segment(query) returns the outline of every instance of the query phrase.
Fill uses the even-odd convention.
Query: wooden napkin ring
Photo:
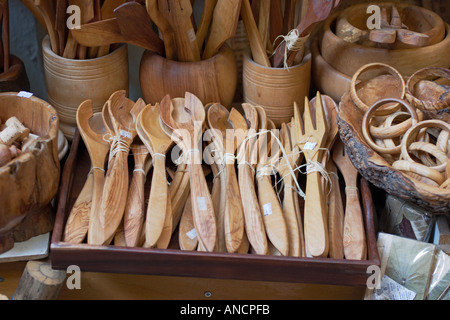
[[[436,165],[431,165],[431,166],[427,163],[421,163],[428,166],[431,168],[440,172],[444,172],[446,168],[448,159],[447,160],[447,155],[437,146],[431,143],[419,141],[420,142],[414,142],[407,146],[408,154],[409,157],[409,152],[414,151],[419,151],[426,152],[434,156],[438,162],[440,164]]]
[[[386,139],[399,137],[403,135],[412,125],[412,118],[410,117],[408,112],[401,111],[397,111],[389,115],[385,118],[383,123],[379,126],[370,126],[370,134],[375,138],[382,139]],[[396,118],[405,117],[403,116],[408,116],[408,118],[400,123],[392,125],[392,124]],[[417,109],[418,121],[419,122],[423,120],[423,113]]]
[[[426,101],[418,98],[414,93],[416,85],[422,80],[434,80],[440,78],[450,79],[450,70],[445,68],[437,67],[427,67],[421,69],[417,71],[409,77],[406,83],[406,87],[405,98],[415,107],[422,110],[431,111],[437,111],[446,108],[450,106],[450,93],[436,92],[427,92],[427,96],[433,100]],[[429,89],[433,91],[433,87]]]
[[[356,87],[359,81],[359,77],[365,72],[373,70],[383,70],[390,74],[396,78],[400,84],[402,89],[401,90],[400,99],[404,98],[406,91],[406,87],[405,82],[401,74],[394,68],[386,64],[380,63],[371,63],[363,66],[358,69],[354,74],[351,80],[350,87],[350,94],[353,101],[358,108],[365,112],[369,109],[369,106],[362,101],[359,97],[357,93]],[[401,107],[399,104],[394,104],[394,105],[378,110],[376,115],[386,115],[391,114],[396,111]]]
[[[419,163],[413,162],[406,160],[396,160],[392,165],[393,168],[400,171],[410,172],[430,179],[439,185],[441,185],[445,181],[443,175],[438,171]]]
[[[387,103],[395,102],[399,105],[405,107],[409,113],[411,118],[411,125],[413,126],[417,124],[419,120],[418,114],[414,108],[408,103],[406,101],[394,98],[387,98],[378,101],[374,104],[365,112],[362,123],[362,133],[367,143],[371,148],[379,153],[384,154],[401,154],[401,144],[395,147],[391,147],[385,148],[386,147],[381,147],[375,143],[370,133],[370,123],[372,118],[380,107]]]
[[[450,124],[440,120],[436,120],[428,120],[422,121],[412,126],[403,136],[402,141],[400,145],[401,149],[401,156],[403,160],[413,162],[415,161],[409,156],[408,147],[415,141],[417,137],[422,131],[422,129],[431,128],[436,128],[450,132]]]

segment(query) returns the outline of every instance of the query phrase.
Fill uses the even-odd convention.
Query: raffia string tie
[[[279,35],[274,41],[273,46],[277,42],[278,38],[282,38],[284,40],[280,42],[274,51],[273,55],[279,48],[281,44],[284,41],[286,43],[285,47],[283,67],[289,70],[289,66],[287,64],[287,59],[288,51],[296,51],[294,52],[302,51],[306,42],[308,38],[307,36],[301,37],[299,37],[299,34],[297,29],[292,29],[286,36],[284,35]]]

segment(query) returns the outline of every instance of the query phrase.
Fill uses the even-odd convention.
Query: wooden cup
[[[311,72],[311,53],[306,51],[303,61],[299,64],[287,69],[266,67],[258,64],[251,59],[249,54],[244,55],[243,70],[243,88],[244,102],[255,105],[259,105],[265,109],[267,117],[273,121],[278,128],[280,127],[283,122],[288,123],[294,115],[294,101],[302,108],[304,104],[305,97],[309,95]]]
[[[109,54],[102,57],[91,59],[68,59],[55,54],[51,49],[48,37],[45,37],[42,44],[44,73],[46,84],[49,103],[54,107],[58,114],[60,119],[60,127],[67,139],[71,142],[76,126],[76,112],[80,104],[87,99],[91,99],[93,103],[93,112],[100,112],[104,104],[113,92],[120,90],[126,90],[128,93],[129,83],[128,56],[127,46],[123,45],[118,48]]]
[[[140,84],[144,99],[148,103],[152,104],[159,103],[168,93],[172,98],[184,97],[186,92],[190,92],[198,97],[204,105],[215,102],[220,103],[228,108],[233,101],[237,83],[237,69],[234,55],[230,47],[224,45],[216,55],[208,59],[194,62],[186,62],[169,60],[159,55],[149,51],[145,51],[142,57],[140,65]]]

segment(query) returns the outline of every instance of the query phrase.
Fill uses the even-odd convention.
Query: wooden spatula
[[[209,36],[205,48],[203,52],[202,59],[207,59],[215,55],[226,41],[234,36],[236,32],[240,12],[241,0],[218,0],[218,1],[214,9]]]

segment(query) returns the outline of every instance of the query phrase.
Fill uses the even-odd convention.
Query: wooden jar
[[[237,69],[234,55],[230,47],[224,44],[218,54],[208,59],[194,62],[186,62],[169,60],[159,55],[147,50],[143,54],[140,65],[140,84],[144,99],[148,103],[154,104],[160,102],[167,93],[173,98],[185,96],[185,92],[190,92],[197,96],[202,102],[205,105],[212,102],[219,102],[226,107],[230,107],[234,97],[237,83]]]
[[[256,63],[251,58],[249,53],[244,56],[243,69],[243,97],[245,102],[255,105],[259,105],[264,108],[268,117],[274,122],[277,127],[280,127],[283,122],[289,123],[294,114],[293,105],[295,101],[300,108],[304,105],[305,97],[309,95],[311,72],[311,53],[307,51],[301,63],[287,69],[283,68],[278,68],[266,67]]]
[[[76,112],[79,105],[87,99],[91,99],[93,103],[93,112],[99,112],[112,93],[118,90],[126,90],[128,93],[129,83],[128,54],[126,45],[122,45],[109,54],[102,57],[91,59],[68,59],[55,54],[51,49],[48,37],[45,37],[42,43],[44,72],[49,103],[54,107],[58,114],[60,119],[60,127],[67,139],[71,141],[76,127]]]
[[[58,156],[58,116],[53,107],[46,102],[36,97],[26,98],[17,96],[16,92],[0,93],[0,118],[4,121],[14,116],[18,118],[32,133],[41,137],[33,142],[27,150],[0,168],[0,253],[10,249],[16,241],[23,241],[40,234],[50,231],[53,225],[54,212],[51,206],[51,201],[57,193],[60,173],[60,164]]]
[[[19,58],[13,55],[10,55],[10,65],[7,71],[0,74],[0,92],[7,92],[26,91],[30,91],[30,86],[29,81],[24,64]]]

